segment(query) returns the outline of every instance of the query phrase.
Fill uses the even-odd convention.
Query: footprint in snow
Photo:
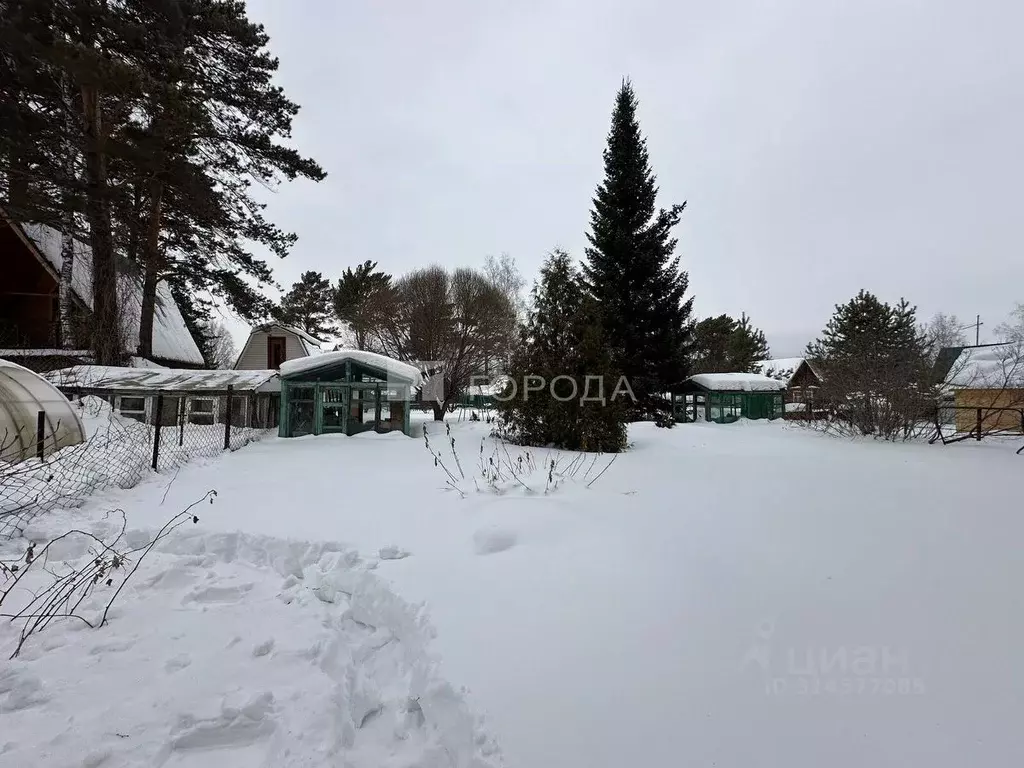
[[[493,554],[508,550],[515,546],[518,542],[518,536],[516,532],[511,530],[497,527],[479,529],[473,536],[474,549],[477,555]]]
[[[379,550],[379,558],[382,560],[394,560],[403,559],[409,556],[411,553],[394,545],[389,546],[383,547]]]

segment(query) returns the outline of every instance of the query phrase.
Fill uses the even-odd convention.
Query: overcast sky
[[[288,285],[309,268],[335,279],[343,268],[369,258],[394,275],[431,263],[480,266],[487,254],[511,253],[531,284],[546,253],[560,245],[580,259],[615,92],[624,75],[633,79],[662,203],[688,202],[677,236],[699,316],[746,311],[767,333],[776,357],[797,354],[826,322],[834,306],[865,288],[892,302],[905,294],[926,318],[937,311],[955,312],[967,323],[979,312],[990,330],[1024,295],[1021,181],[1024,175],[1024,2],[934,0],[779,0],[775,2],[552,0],[335,2],[331,0],[249,0],[250,16],[265,24],[281,66],[279,81],[302,109],[295,122],[294,143],[329,171],[325,183],[289,183],[270,200],[269,216],[300,236],[289,258],[274,265],[280,283]]]

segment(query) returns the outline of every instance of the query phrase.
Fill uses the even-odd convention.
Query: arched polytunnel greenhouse
[[[0,462],[15,463],[36,455],[40,451],[38,437],[40,413],[42,413],[43,455],[49,455],[65,447],[83,442],[85,437],[83,426],[76,409],[60,391],[45,379],[28,369],[0,358]]]

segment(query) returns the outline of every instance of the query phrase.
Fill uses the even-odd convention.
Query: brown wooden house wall
[[[801,364],[789,383],[785,394],[786,402],[804,402],[813,401],[816,388],[821,387],[821,382],[811,369],[806,363]]]
[[[0,348],[53,347],[57,342],[58,285],[55,276],[43,266],[7,222],[0,220],[0,337]]]
[[[1021,431],[1021,414],[1019,410],[1003,411],[984,410],[991,408],[1001,408],[1024,409],[1024,389],[989,390],[977,389],[956,390],[955,403],[958,408],[955,412],[957,432],[970,432],[977,427],[977,409],[982,408],[982,421],[983,431],[1003,430],[1014,431]],[[968,408],[976,410],[962,410]]]

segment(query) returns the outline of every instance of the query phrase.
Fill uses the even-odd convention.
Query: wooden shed
[[[411,436],[410,409],[413,389],[421,384],[421,372],[414,366],[371,352],[344,349],[319,355],[285,362],[281,366],[281,397],[279,435],[283,437],[336,433],[352,435],[371,430],[378,432],[399,431]]]
[[[79,365],[46,373],[45,378],[67,396],[96,395],[108,401],[114,410],[122,416],[152,425],[209,425],[229,422],[237,427],[272,428],[277,426],[279,387],[277,372],[272,370],[251,371],[115,367],[109,366]]]
[[[699,374],[686,379],[673,395],[673,411],[677,420],[690,422],[700,420],[722,423],[730,423],[742,418],[755,419],[774,419],[784,416],[785,383],[761,374],[739,373],[718,373],[714,374]]]
[[[964,348],[947,373],[945,385],[946,392],[952,392],[957,433],[975,431],[979,434],[997,432],[1024,432],[1024,341]]]

